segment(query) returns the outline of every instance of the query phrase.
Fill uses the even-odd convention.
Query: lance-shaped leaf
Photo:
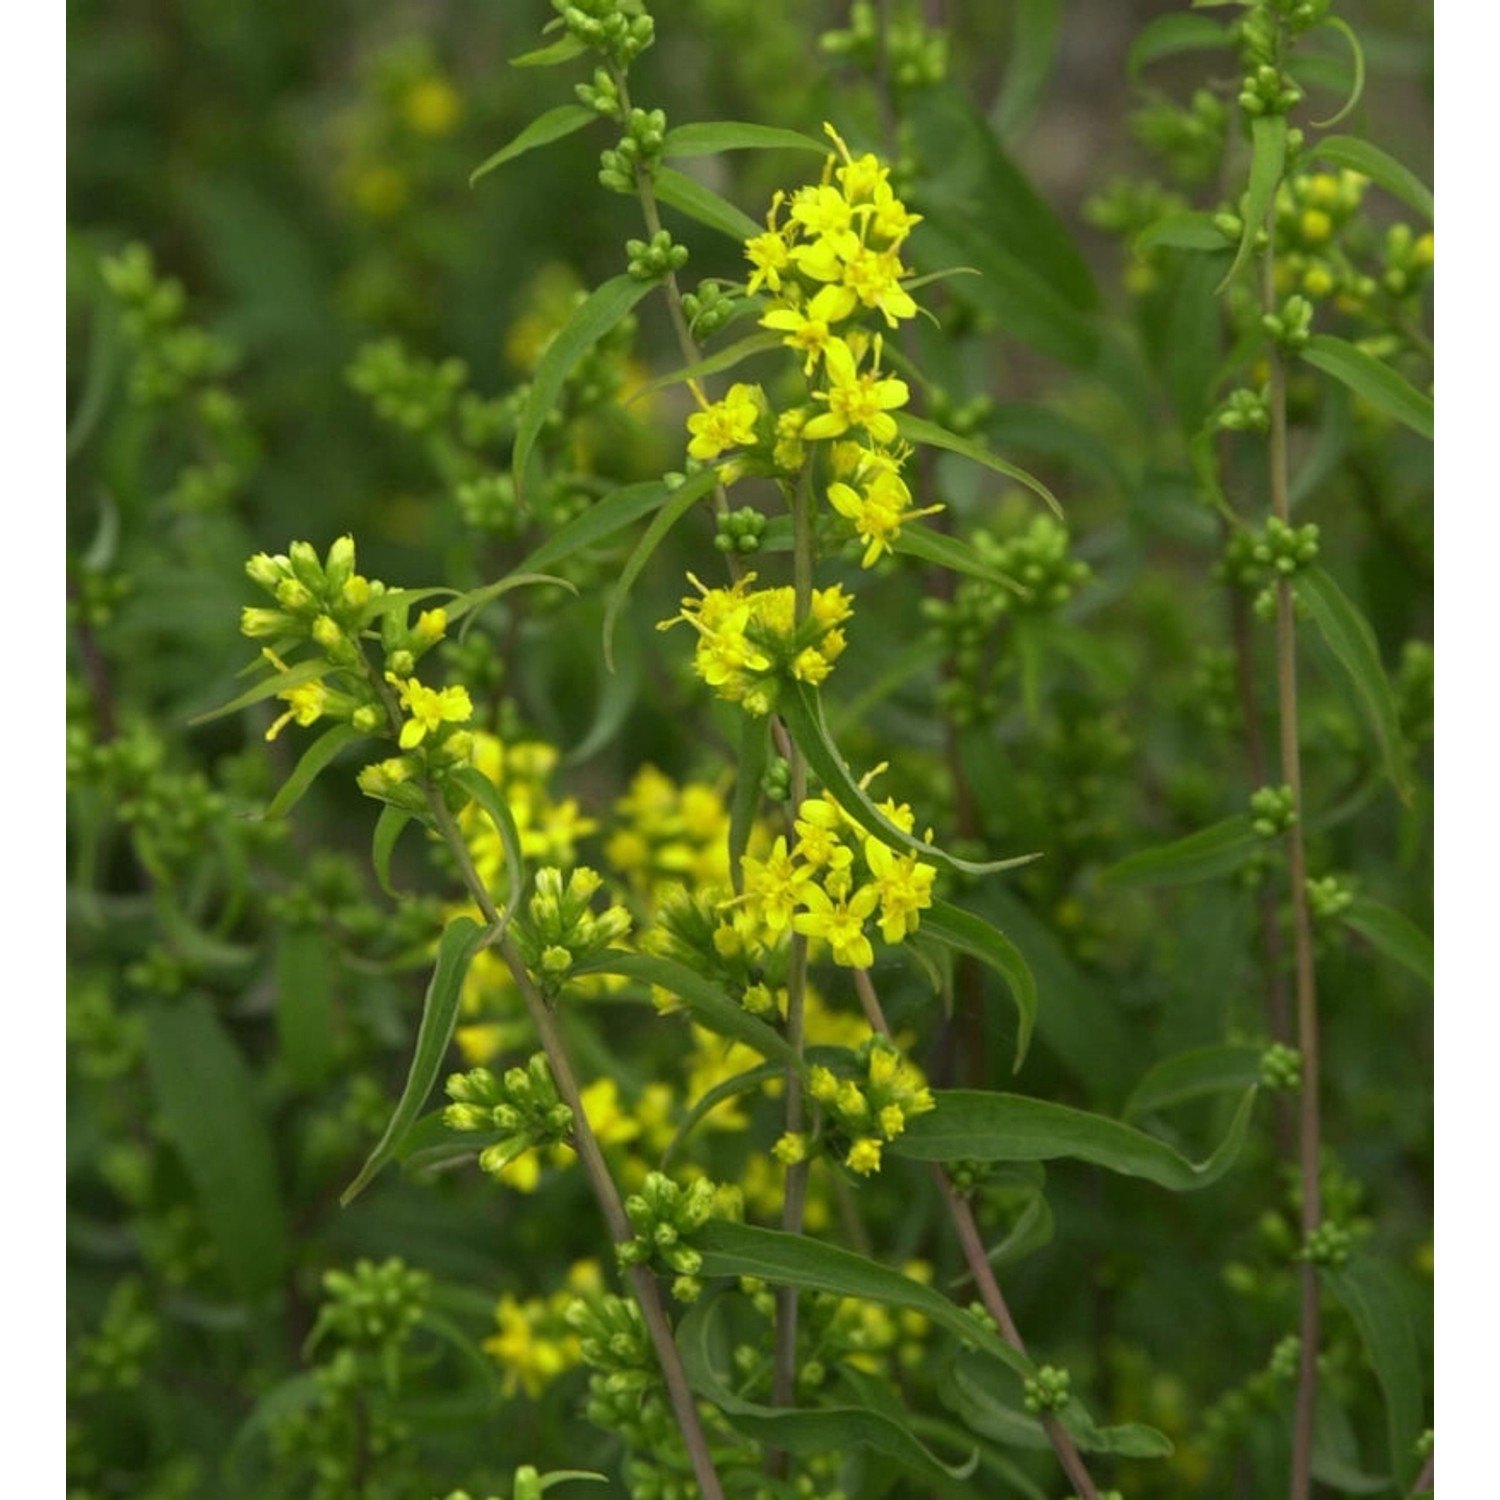
[[[525,865],[520,834],[509,805],[497,786],[479,770],[471,766],[452,772],[452,779],[462,786],[487,814],[500,836],[509,888],[507,901],[498,925],[488,936],[488,941],[497,942],[507,929],[519,905],[525,882]]]
[[[1410,801],[1411,789],[1397,709],[1389,681],[1380,660],[1378,645],[1369,623],[1322,567],[1316,565],[1297,574],[1295,588],[1316,627],[1342,669],[1379,746],[1385,768],[1403,801]]]
[[[763,1056],[805,1071],[804,1062],[776,1030],[745,1010],[720,987],[674,959],[609,949],[574,966],[574,974],[611,973],[663,988],[676,997],[700,1024],[720,1035],[739,1041]]]
[[[709,468],[698,472],[682,483],[659,510],[624,566],[607,602],[603,622],[603,649],[606,665],[612,672],[614,668],[613,639],[616,621],[637,578],[664,538],[693,505],[713,488],[717,481],[716,470]]]
[[[436,965],[424,999],[423,1011],[407,1080],[388,1125],[363,1167],[341,1196],[340,1203],[347,1206],[396,1153],[406,1133],[416,1119],[441,1070],[457,1018],[462,987],[471,960],[488,938],[488,930],[466,916],[458,916],[448,923],[439,942]]]
[[[940,900],[921,913],[920,931],[949,947],[978,959],[999,974],[1012,994],[1019,1020],[1014,1069],[1018,1072],[1028,1049],[1035,1021],[1038,1003],[1035,981],[1024,957],[1013,942],[984,919]]]
[[[1195,1099],[1225,1092],[1237,1092],[1257,1085],[1260,1079],[1262,1049],[1244,1044],[1223,1044],[1191,1050],[1166,1059],[1151,1068],[1133,1090],[1121,1111],[1125,1119],[1130,1120]]]
[[[755,354],[766,352],[782,344],[784,336],[776,330],[764,330],[743,339],[702,359],[657,378],[634,390],[626,400],[626,405],[667,387],[681,383],[690,383],[732,368]]]
[[[193,718],[189,722],[195,726],[224,717],[252,704],[272,697],[286,690],[326,676],[335,665],[323,657],[302,662],[284,671],[276,671],[227,703]],[[262,662],[252,662],[250,670],[260,666]]]
[[[1242,1147],[1257,1091],[1253,1086],[1244,1093],[1224,1138],[1205,1159],[1196,1163],[1159,1139],[1108,1117],[1024,1096],[976,1091],[951,1090],[935,1092],[936,1109],[909,1120],[905,1132],[886,1147],[892,1154],[929,1161],[1028,1161],[1066,1158],[1085,1161],[1126,1176],[1143,1178],[1174,1191],[1189,1191],[1212,1184],[1230,1168]]]
[[[1034,117],[1046,93],[1056,60],[1062,27],[1062,0],[1020,0],[1015,9],[1009,60],[990,119],[1000,138],[1008,144],[1020,137]]]
[[[663,142],[662,153],[666,158],[684,158],[714,154],[722,151],[744,149],[789,149],[824,155],[831,153],[829,143],[793,130],[756,124],[724,121],[691,123],[668,130]]]
[[[936,447],[959,455],[1012,479],[1030,489],[1046,502],[1060,520],[1063,516],[1062,507],[1050,490],[1043,482],[1020,467],[998,457],[979,444],[950,432],[931,422],[901,411],[895,418],[900,436],[914,444]]]
[[[520,68],[553,66],[564,63],[582,55],[587,50],[588,44],[575,34],[568,33],[549,45],[528,52],[511,59],[511,66]]]
[[[577,587],[566,579],[550,575],[523,572],[518,570],[495,582],[466,592],[458,596],[446,612],[450,623],[461,618],[466,620],[459,639],[464,639],[478,614],[488,605],[516,588],[537,585],[550,585],[560,587],[576,595]]]
[[[780,697],[778,710],[818,778],[839,804],[866,831],[897,852],[917,854],[968,874],[982,875],[1025,864],[1040,856],[1030,854],[1000,861],[979,862],[958,858],[900,828],[884,815],[854,777],[832,739],[824,718],[821,700],[815,689],[804,683],[791,683]]]
[[[1314,157],[1331,165],[1361,173],[1431,221],[1435,215],[1433,193],[1415,173],[1385,151],[1357,137],[1338,135],[1322,138],[1310,151]]]
[[[1344,104],[1330,117],[1312,122],[1317,129],[1326,129],[1343,120],[1357,105],[1364,92],[1366,71],[1364,52],[1358,37],[1352,27],[1340,17],[1328,16],[1320,23],[1338,31],[1348,43],[1351,50],[1353,66],[1353,77],[1348,96]]]
[[[372,863],[380,888],[392,898],[399,899],[401,894],[393,886],[391,876],[391,863],[395,847],[403,830],[414,814],[391,805],[383,807],[372,836]]]
[[[594,110],[581,104],[558,106],[533,121],[515,137],[472,172],[469,180],[471,187],[493,170],[535,148],[552,142],[578,131],[600,117]]]
[[[737,241],[743,242],[760,234],[764,228],[737,207],[693,178],[671,168],[662,167],[655,175],[654,184],[657,197],[679,211]]]
[[[1435,435],[1435,410],[1433,400],[1419,391],[1394,369],[1346,340],[1318,333],[1312,336],[1300,352],[1301,358],[1338,380],[1375,407],[1431,441]]]
[[[1111,866],[1099,876],[1099,884],[1126,887],[1165,886],[1197,882],[1231,872],[1247,861],[1263,841],[1254,830],[1252,817],[1245,812],[1168,844],[1137,852]]]
[[[273,819],[286,815],[306,793],[317,778],[345,747],[368,736],[351,724],[339,724],[329,729],[311,744],[299,759],[293,771],[266,808],[264,818]]]
[[[1343,924],[1371,943],[1377,950],[1409,970],[1432,988],[1434,982],[1434,951],[1432,939],[1405,916],[1392,908],[1363,897],[1356,897],[1338,918]]]
[[[654,286],[625,273],[606,281],[586,298],[548,345],[535,372],[518,424],[513,455],[513,473],[517,495],[522,495],[528,461],[547,416],[552,411],[567,378],[584,354],[609,333]]]
[[[1204,212],[1181,212],[1168,215],[1155,221],[1136,237],[1135,250],[1142,252],[1158,248],[1170,248],[1212,252],[1228,251],[1231,246],[1215,222],[1213,216]]]
[[[1126,64],[1127,74],[1133,82],[1137,81],[1142,70],[1151,63],[1166,57],[1185,53],[1229,48],[1233,42],[1232,33],[1223,24],[1205,16],[1176,12],[1155,18],[1138,33],[1127,54]]]
[[[1285,165],[1287,124],[1285,116],[1277,114],[1256,117],[1251,124],[1252,156],[1249,183],[1243,205],[1243,228],[1240,243],[1233,260],[1217,289],[1220,293],[1233,279],[1249,256],[1257,235],[1264,225]]]
[[[785,1451],[827,1454],[861,1448],[907,1466],[931,1481],[946,1482],[967,1476],[973,1466],[973,1457],[958,1465],[945,1464],[889,1412],[866,1404],[809,1408],[770,1407],[739,1397],[715,1368],[712,1357],[713,1325],[723,1299],[702,1300],[683,1319],[676,1334],[689,1384],[700,1395],[713,1402],[739,1432]]]
[[[618,488],[568,522],[525,558],[518,566],[517,573],[535,575],[573,556],[580,551],[617,533],[660,506],[671,496],[673,490],[663,479]]]
[[[958,538],[918,525],[907,525],[892,539],[891,546],[899,554],[911,556],[965,575],[977,577],[1024,597],[1029,597],[1030,591],[1023,584],[986,562],[972,546]]]

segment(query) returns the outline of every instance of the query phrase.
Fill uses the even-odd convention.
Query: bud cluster
[[[443,1112],[443,1124],[456,1131],[498,1133],[501,1138],[482,1149],[478,1163],[485,1172],[495,1174],[530,1149],[566,1143],[572,1133],[573,1115],[568,1105],[561,1100],[544,1053],[538,1052],[531,1057],[525,1067],[510,1067],[498,1078],[486,1067],[449,1077],[445,1088],[452,1102]]]
[[[1024,1382],[1024,1406],[1031,1413],[1054,1413],[1064,1408],[1071,1398],[1070,1377],[1065,1369],[1049,1365],[1039,1367],[1036,1377],[1027,1377]]]
[[[641,0],[551,0],[553,8],[560,16],[567,33],[601,53],[618,68],[625,69],[654,41],[654,23]]]
[[[874,1033],[855,1055],[864,1079],[839,1078],[825,1066],[814,1066],[809,1073],[809,1092],[825,1113],[819,1143],[840,1156],[845,1166],[864,1177],[880,1169],[883,1145],[902,1135],[909,1119],[935,1108],[935,1100],[916,1066],[904,1058],[893,1041]],[[776,1157],[786,1163],[804,1160],[813,1144],[801,1135],[784,1135],[773,1150]]]
[[[547,996],[554,997],[560,992],[575,965],[601,952],[625,936],[632,923],[626,908],[614,903],[597,915],[590,911],[590,903],[603,884],[601,875],[587,867],[577,867],[565,879],[561,869],[548,865],[537,872],[527,914],[514,924],[515,943],[528,970]]]
[[[1272,1043],[1263,1054],[1260,1061],[1260,1076],[1261,1086],[1269,1090],[1282,1090],[1293,1091],[1300,1089],[1302,1080],[1302,1056],[1297,1049],[1282,1043]]]
[[[1279,787],[1264,786],[1254,791],[1249,800],[1253,831],[1260,837],[1269,839],[1287,833],[1297,822],[1296,800],[1292,788],[1284,784]]]
[[[431,1278],[426,1272],[410,1268],[399,1257],[391,1257],[379,1265],[362,1257],[349,1272],[337,1269],[326,1272],[322,1281],[326,1297],[309,1341],[310,1347],[328,1335],[347,1346],[375,1349],[402,1344],[426,1313],[431,1291]]]
[[[621,1266],[649,1265],[674,1274],[673,1295],[682,1302],[695,1301],[703,1289],[696,1276],[702,1265],[702,1256],[690,1243],[693,1234],[713,1218],[723,1216],[723,1191],[706,1178],[698,1178],[684,1188],[660,1172],[649,1172],[640,1191],[626,1199],[625,1209],[636,1237],[615,1247]]]

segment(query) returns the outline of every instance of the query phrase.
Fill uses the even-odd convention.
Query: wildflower
[[[411,716],[402,726],[399,742],[402,749],[409,750],[421,744],[428,734],[438,731],[444,722],[463,723],[472,718],[473,706],[467,690],[461,686],[451,686],[440,690],[427,687],[414,678],[399,678],[388,672],[387,679],[397,687],[401,705]]]
[[[736,382],[722,401],[707,404],[703,410],[688,417],[686,426],[692,435],[687,451],[693,458],[710,461],[729,448],[754,444],[757,420],[767,407],[761,387]]]
[[[861,560],[862,567],[870,567],[885,553],[891,551],[891,543],[899,536],[901,527],[906,520],[932,514],[942,509],[940,504],[912,511],[910,491],[895,469],[881,463],[860,492],[844,482],[836,481],[829,487],[828,497],[835,510],[854,523],[857,535],[867,544]]]
[[[862,428],[878,443],[890,443],[897,435],[897,426],[889,411],[905,405],[909,399],[909,390],[905,382],[895,377],[881,377],[879,370],[880,340],[875,340],[875,356],[870,369],[862,374],[858,373],[856,356],[848,341],[836,337],[829,340],[823,356],[830,383],[827,392],[814,392],[814,398],[827,402],[828,410],[810,420],[803,428],[802,438],[812,440],[841,436],[852,428]]]
[[[873,961],[873,948],[864,931],[864,920],[872,914],[879,902],[879,892],[872,886],[865,886],[846,899],[832,899],[823,887],[809,883],[804,895],[804,902],[808,909],[793,918],[794,930],[805,935],[822,938],[828,942],[835,962],[846,967],[867,968]]]
[[[920,861],[915,854],[899,855],[879,840],[869,836],[864,843],[865,858],[874,879],[871,887],[878,892],[880,903],[880,924],[882,936],[887,943],[897,943],[916,930],[919,920],[918,911],[931,905],[931,893],[936,874],[935,867]]]
[[[277,696],[291,705],[268,729],[265,736],[267,741],[274,741],[286,725],[293,721],[304,727],[310,726],[324,713],[329,697],[328,691],[321,681],[317,680],[281,691]]]
[[[881,1163],[882,1144],[879,1140],[867,1137],[856,1140],[845,1158],[845,1164],[852,1170],[865,1176],[879,1170]]]

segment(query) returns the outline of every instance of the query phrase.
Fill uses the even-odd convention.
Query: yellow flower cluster
[[[814,1066],[809,1075],[809,1091],[824,1109],[824,1128],[843,1151],[844,1165],[864,1176],[880,1169],[883,1145],[902,1135],[909,1119],[933,1109],[936,1103],[919,1070],[884,1036],[872,1035],[860,1052],[866,1080],[840,1079],[826,1067]],[[787,1136],[777,1143],[776,1152],[782,1158],[807,1150],[799,1137]]]
[[[824,682],[847,643],[841,626],[852,614],[852,600],[840,585],[812,591],[807,619],[796,624],[794,590],[790,587],[750,590],[757,575],[749,572],[729,588],[706,588],[695,576],[688,574],[700,597],[686,596],[681,613],[657,627],[664,630],[681,620],[691,625],[699,634],[694,663],[697,675],[727,701],[742,703],[749,713],[762,717],[773,709],[781,683],[788,677],[814,685]]]
[[[680,785],[649,763],[636,773],[626,794],[615,802],[616,824],[605,844],[605,858],[614,870],[626,878],[637,893],[656,904],[674,887],[729,886],[730,880],[728,853],[729,813],[717,789],[699,781]]]
[[[503,1394],[509,1398],[522,1391],[533,1401],[555,1380],[582,1361],[580,1340],[566,1320],[566,1311],[578,1297],[603,1291],[603,1278],[597,1261],[585,1260],[574,1263],[567,1274],[565,1286],[547,1297],[521,1301],[508,1294],[501,1297],[496,1308],[497,1332],[484,1341],[483,1348],[501,1365]]]

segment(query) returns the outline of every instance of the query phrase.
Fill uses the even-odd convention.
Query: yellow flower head
[[[427,687],[414,678],[399,678],[388,672],[387,679],[397,687],[401,705],[411,716],[402,726],[398,744],[404,750],[412,749],[421,744],[428,734],[437,731],[445,723],[464,723],[472,717],[473,706],[467,690],[461,686],[450,686],[440,690]]]

